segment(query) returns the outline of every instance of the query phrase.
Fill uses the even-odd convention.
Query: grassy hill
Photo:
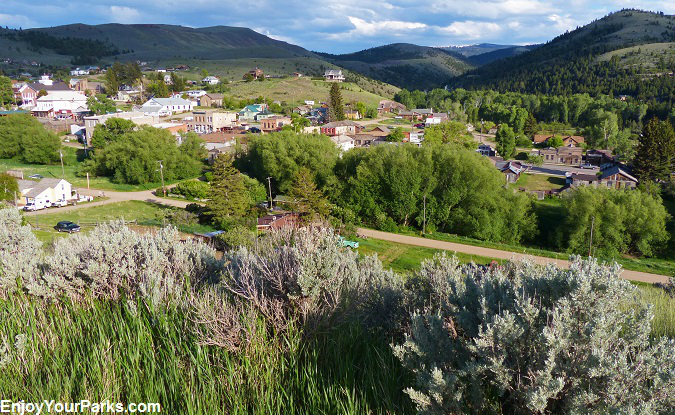
[[[633,47],[641,47],[644,52],[662,50],[663,44],[675,41],[675,18],[669,15],[633,10],[622,10],[562,35],[535,49],[476,69],[450,81],[451,85],[457,87],[482,88],[486,87],[504,91],[562,94],[580,92],[597,93],[621,93],[646,98],[668,99],[675,90],[672,77],[653,77],[645,80],[634,65],[622,64],[619,56],[611,60],[612,52],[628,56]],[[660,53],[641,53],[643,66],[655,66],[661,59]]]
[[[336,55],[318,53],[322,57],[331,62],[374,79],[410,89],[423,89],[444,84],[448,78],[462,74],[473,67],[462,55],[451,51],[435,48],[402,43],[398,43],[369,49],[350,54]]]

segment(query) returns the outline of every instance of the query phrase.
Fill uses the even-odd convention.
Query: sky
[[[522,0],[395,0],[387,1],[361,0],[325,0],[321,1],[299,0],[258,0],[254,1],[224,0],[0,0],[0,25],[15,28],[47,27],[73,23],[97,24],[108,23],[159,23],[198,27],[221,25],[248,27],[262,34],[316,51],[335,53],[346,53],[386,44],[402,42],[430,46],[466,45],[479,43],[528,44],[545,42],[564,32],[586,24],[611,12],[626,8],[636,8],[675,14],[675,0],[564,0],[560,1]]]

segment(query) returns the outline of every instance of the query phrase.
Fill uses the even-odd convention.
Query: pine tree
[[[529,138],[533,139],[535,134],[538,132],[538,126],[537,121],[531,112],[529,114],[525,122],[525,124],[523,130],[526,136]]]
[[[213,168],[213,179],[211,183],[210,198],[207,207],[209,212],[213,217],[214,221],[224,227],[228,227],[236,222],[246,214],[247,207],[247,195],[242,174],[232,165],[232,155],[221,154],[216,159]]]
[[[332,83],[329,96],[329,118],[331,122],[344,120],[345,118],[342,96],[339,83]]]
[[[636,175],[641,180],[657,181],[662,180],[666,180],[675,167],[675,133],[672,126],[669,121],[660,121],[656,118],[653,118],[644,129],[639,141],[634,161]]]
[[[319,189],[317,189],[309,169],[305,167],[301,167],[298,171],[295,176],[292,188],[289,195],[293,201],[293,204],[296,211],[309,214],[311,220],[318,218],[326,217],[330,212],[330,208],[327,200]]]

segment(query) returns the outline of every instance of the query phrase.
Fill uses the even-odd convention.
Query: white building
[[[208,76],[202,79],[202,83],[210,85],[216,85],[220,83],[220,79],[214,76]]]
[[[420,146],[424,139],[424,133],[422,132],[411,132],[410,135],[409,139],[409,143],[414,144]]]
[[[175,97],[173,98],[152,98],[140,107],[137,110],[144,113],[158,113],[159,116],[167,116],[176,113],[191,111],[193,110],[195,105],[194,102],[180,98]]]
[[[88,112],[87,102],[87,98],[81,91],[51,91],[46,95],[37,99],[35,108],[32,109],[33,114],[40,117],[54,117],[67,118]]]
[[[203,90],[191,90],[184,92],[188,97],[195,99],[197,99],[207,94],[207,92]]]
[[[187,123],[188,131],[197,133],[198,134],[208,134],[236,126],[237,118],[237,113],[231,112],[196,111],[194,111],[193,116]]]
[[[90,73],[91,72],[87,69],[76,68],[76,69],[70,71],[70,75],[73,76],[78,76],[89,75]]]
[[[334,136],[330,138],[342,152],[344,152],[354,148],[355,147],[354,140],[352,137],[345,135],[337,135],[339,136]]]
[[[42,208],[49,207],[53,203],[60,200],[67,201],[77,198],[77,193],[73,192],[72,185],[64,179],[44,178],[40,181],[24,180],[18,180],[19,189],[21,193],[21,197],[18,201],[18,206],[24,206],[27,204],[33,204],[38,208]]]
[[[324,77],[326,81],[337,82],[343,82],[345,79],[344,74],[343,76],[342,70],[326,70],[324,76]]]

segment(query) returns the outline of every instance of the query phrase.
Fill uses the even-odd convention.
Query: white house
[[[326,70],[324,76],[324,77],[326,81],[337,82],[343,82],[345,79],[344,74],[343,76],[342,70]]]
[[[411,144],[415,144],[419,146],[421,146],[421,144],[424,139],[424,133],[422,132],[411,132],[410,134],[409,141]]]
[[[207,94],[207,92],[203,90],[190,90],[185,92],[190,98],[197,99]]]
[[[91,72],[87,69],[76,68],[76,69],[70,71],[70,75],[73,76],[78,76],[89,75],[90,73]]]
[[[81,91],[68,91],[51,91],[46,95],[37,99],[35,108],[32,109],[33,114],[40,117],[72,117],[78,114],[88,112],[87,102],[87,97]]]
[[[218,77],[212,76],[208,76],[202,79],[202,83],[210,85],[216,85],[220,83],[220,79]]]
[[[144,113],[157,113],[161,116],[167,116],[176,113],[191,111],[194,109],[195,104],[191,101],[175,97],[173,98],[152,98],[140,107],[137,110]]]
[[[354,139],[352,137],[345,135],[337,135],[339,136],[335,136],[331,137],[331,139],[342,152],[347,151],[354,148],[355,147],[354,143]]]
[[[34,204],[39,208],[49,207],[53,203],[60,200],[67,201],[77,198],[77,192],[73,192],[72,185],[67,181],[63,179],[49,178],[44,178],[40,181],[24,180],[18,180],[19,189],[21,193],[21,197],[18,201],[18,206],[24,206],[27,204]]]

